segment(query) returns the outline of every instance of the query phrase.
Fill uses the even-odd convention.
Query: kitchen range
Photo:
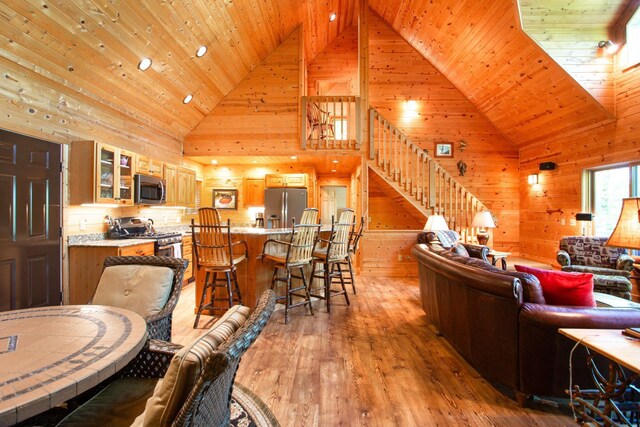
[[[107,235],[108,239],[148,239],[154,241],[154,255],[159,256],[170,256],[180,258],[182,257],[182,234],[178,232],[157,233],[154,228],[152,219],[148,218],[134,217],[125,217],[113,219],[109,217],[107,219],[109,225]]]

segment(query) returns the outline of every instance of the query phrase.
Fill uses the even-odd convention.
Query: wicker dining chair
[[[204,310],[227,310],[236,302],[242,305],[242,297],[237,278],[237,265],[248,258],[248,249],[245,241],[232,242],[230,220],[227,220],[226,224],[222,223],[217,209],[211,208],[199,208],[199,215],[200,224],[195,224],[192,218],[191,225],[194,247],[194,258],[198,271],[203,270],[205,274],[204,284],[193,328],[197,327],[201,315]],[[234,253],[235,245],[244,245],[244,253]],[[223,289],[226,293],[226,297],[216,297],[216,289]],[[210,302],[205,304],[206,295],[210,290]],[[215,302],[226,302],[226,305],[220,305]]]
[[[254,311],[249,316],[247,307],[235,306],[207,331],[186,346],[150,339],[139,355],[124,368],[120,377],[62,420],[58,427],[84,426],[153,425],[170,425],[175,427],[202,426],[226,427],[230,425],[231,410],[230,406],[235,376],[242,356],[257,338],[268,322],[275,305],[274,291],[267,290],[262,294]]]
[[[171,342],[172,326],[172,314],[179,298],[185,270],[189,261],[179,258],[160,256],[110,256],[105,259],[102,275],[97,288],[89,304],[97,304],[114,306],[135,311],[146,319],[149,339],[157,339]],[[142,299],[153,299],[158,302],[161,298],[156,295],[161,281],[165,279],[170,280],[170,290],[166,301],[161,308],[157,307],[154,314],[145,315],[140,311],[141,304],[133,304],[133,300],[138,302]],[[145,266],[159,268],[148,270],[149,272],[141,276],[139,269],[131,274],[121,274],[126,272],[121,269],[109,269],[116,266],[141,267]],[[162,275],[162,268],[170,269],[172,275]],[[122,278],[131,278],[133,283],[129,283]],[[155,303],[146,301],[144,306]],[[137,284],[135,288],[131,288],[133,284]]]
[[[345,209],[340,215],[337,223],[332,215],[332,225],[330,239],[325,239],[319,238],[317,241],[327,243],[325,247],[315,249],[313,254],[312,279],[312,285],[314,279],[322,279],[322,286],[312,287],[312,291],[324,290],[322,294],[317,294],[311,293],[311,296],[326,300],[327,304],[327,312],[330,312],[331,306],[331,297],[344,294],[347,305],[351,304],[350,303],[346,290],[342,266],[349,254],[349,237],[354,225],[355,214],[352,209]],[[340,290],[331,289],[335,279],[340,282],[341,288]],[[322,265],[322,270],[317,268]]]
[[[314,208],[309,208],[304,211],[302,218],[304,223],[296,224],[294,219],[289,241],[269,239],[264,242],[262,252],[262,260],[267,259],[274,261],[275,265],[271,283],[271,289],[275,289],[278,283],[283,283],[286,287],[284,295],[278,296],[277,301],[284,300],[285,310],[285,324],[289,322],[289,308],[307,304],[313,316],[313,312],[307,280],[304,269],[311,263],[317,238],[321,225],[317,224],[318,210]],[[303,298],[300,302],[293,303],[293,296]],[[298,279],[301,283],[296,286],[292,284],[293,279]],[[293,274],[296,269],[300,275]]]

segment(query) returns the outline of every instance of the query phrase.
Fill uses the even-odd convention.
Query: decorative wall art
[[[213,207],[217,209],[224,209],[237,210],[238,206],[238,189],[213,189]]]
[[[452,143],[442,142],[438,142],[436,143],[435,144],[435,148],[434,152],[436,158],[453,158],[453,145]]]

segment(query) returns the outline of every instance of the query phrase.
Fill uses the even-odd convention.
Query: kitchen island
[[[274,271],[274,265],[272,261],[266,259],[262,262],[261,255],[264,242],[269,239],[289,241],[292,228],[284,228],[270,229],[247,227],[231,227],[232,242],[245,241],[248,249],[248,259],[238,265],[237,275],[244,306],[254,308],[262,292],[270,288],[272,276]],[[204,286],[205,270],[197,271],[197,263],[194,250],[194,276],[196,280],[196,286],[194,307],[196,313]],[[330,232],[330,225],[322,227],[321,232]],[[214,315],[220,315],[224,311],[217,311]],[[206,296],[205,302],[209,301],[210,295]],[[240,244],[235,248],[242,248]],[[271,251],[273,246],[269,246]]]

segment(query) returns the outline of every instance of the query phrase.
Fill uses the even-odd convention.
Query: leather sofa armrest
[[[569,255],[568,252],[567,252],[563,250],[559,250],[556,254],[556,258],[558,263],[562,266],[570,266],[571,264],[571,260]]]
[[[621,270],[627,271],[631,271],[633,270],[634,258],[628,255],[624,254],[620,256],[619,256],[616,261],[616,269]]]
[[[487,262],[489,262],[488,258],[488,254],[490,250],[488,246],[481,245],[467,244],[461,243],[467,250],[467,251],[471,257],[481,259]]]
[[[623,329],[627,327],[640,327],[640,310],[629,308],[578,307],[570,306],[557,306],[528,303],[524,303],[522,306],[519,319],[521,325],[526,324],[544,329],[556,331],[560,328]]]

